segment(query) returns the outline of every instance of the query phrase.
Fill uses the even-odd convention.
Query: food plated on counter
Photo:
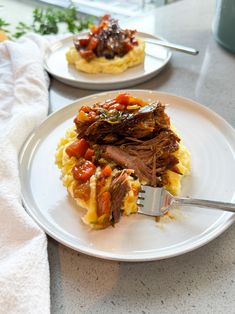
[[[108,15],[101,17],[99,25],[92,26],[90,32],[83,36],[79,35],[74,37],[74,46],[70,47],[66,54],[66,56],[68,63],[74,65],[77,70],[89,73],[108,73],[113,74],[120,73],[126,70],[126,69],[137,65],[143,63],[145,55],[145,46],[144,41],[136,36],[136,31],[128,29],[121,29],[117,20],[113,19]]]
[[[123,90],[95,94],[79,99],[50,115],[26,142],[20,155],[19,165],[22,188],[22,198],[26,210],[47,233],[61,243],[80,252],[101,258],[124,261],[144,261],[157,260],[185,253],[207,243],[221,233],[234,221],[232,214],[214,210],[200,209],[190,206],[184,209],[180,206],[158,222],[152,217],[135,213],[136,189],[145,184],[152,185],[152,178],[166,189],[172,188],[183,197],[196,197],[201,196],[206,199],[220,198],[232,202],[234,195],[233,184],[234,178],[231,174],[231,167],[234,163],[234,130],[218,115],[203,105],[179,96],[148,90],[127,90]],[[128,189],[127,197],[118,207],[114,201],[120,199],[116,192]],[[128,198],[133,206],[124,207]],[[172,155],[180,161],[174,165]],[[164,164],[167,155],[172,162]],[[154,151],[156,156],[156,165],[152,157]],[[121,188],[114,189],[118,181]],[[226,160],[218,167],[219,160]],[[92,207],[89,198],[94,200]],[[170,142],[171,149],[166,150]],[[70,192],[76,193],[72,198]],[[168,141],[168,133],[172,142]],[[193,164],[190,168],[190,158]],[[129,155],[127,164],[126,155]],[[144,194],[139,193],[139,198]]]
[[[95,229],[105,228],[118,222],[123,214],[128,215],[138,212],[137,203],[138,194],[142,184],[158,187],[164,187],[175,195],[180,193],[182,176],[190,174],[190,158],[189,153],[171,123],[170,118],[165,111],[165,105],[158,101],[151,103],[126,93],[118,93],[115,98],[80,107],[74,121],[74,125],[67,129],[64,137],[60,139],[56,153],[56,163],[61,171],[61,178],[69,193],[78,205],[88,210],[82,219],[84,223]]]
[[[169,48],[156,45],[151,42],[151,39],[164,41],[165,39],[160,37],[130,29],[124,29],[120,27],[118,21],[112,18],[107,14],[100,19],[100,23],[91,27],[89,31],[60,39],[45,50],[44,63],[45,68],[52,76],[66,84],[76,87],[93,90],[98,90],[123,89],[144,82],[159,73],[167,64],[170,60],[172,54]]]

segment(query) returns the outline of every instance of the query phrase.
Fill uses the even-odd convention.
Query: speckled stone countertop
[[[50,238],[48,248],[51,278],[51,313],[56,314],[85,313],[133,313],[137,314],[162,313],[235,313],[235,225],[233,225],[216,239],[204,246],[192,252],[170,259],[152,262],[138,263],[128,263],[103,260],[81,254],[66,247]],[[158,35],[176,43],[197,48],[201,53],[196,57],[174,52],[171,61],[159,75],[148,81],[133,88],[163,91],[190,98],[203,104],[216,112],[235,127],[235,56],[225,50],[216,43],[212,33],[212,23],[215,7],[215,0],[183,0],[150,12],[139,18],[134,18],[128,21],[127,26],[142,31]],[[53,79],[50,90],[51,111],[55,111],[77,98],[89,95],[95,91],[76,89],[65,85]]]
[[[235,313],[235,225],[232,225],[226,232],[210,243],[192,252],[171,259],[144,263],[127,263],[101,260],[78,253],[50,239],[48,248],[51,273],[51,291],[52,313],[158,313]],[[215,0],[184,0],[158,9],[138,19],[131,19],[127,25],[138,30],[162,36],[173,42],[194,47],[200,50],[200,54],[196,57],[180,53],[173,53],[173,57],[169,65],[156,78],[132,88],[159,90],[172,93],[193,99],[213,109],[235,127],[235,56],[226,51],[215,42],[212,32],[212,23],[215,7]],[[53,80],[50,94],[52,111],[58,109],[76,98],[86,96],[94,92],[72,88]]]

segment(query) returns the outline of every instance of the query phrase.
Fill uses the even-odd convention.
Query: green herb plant
[[[78,16],[76,7],[70,6],[64,9],[59,9],[51,7],[41,8],[35,8],[33,11],[33,23],[30,25],[28,25],[23,22],[19,22],[16,28],[16,32],[11,36],[14,38],[18,38],[27,33],[28,32],[34,32],[42,35],[55,34],[59,33],[60,29],[60,25],[63,24],[66,26],[66,30],[71,33],[76,33],[88,28],[93,24],[94,18],[90,16],[82,18]],[[0,18],[0,29],[6,32],[10,32],[5,28],[10,25],[4,20]]]
[[[10,31],[5,27],[8,27],[10,24],[5,21],[4,19],[0,18],[0,30],[4,31],[4,32],[8,33]]]

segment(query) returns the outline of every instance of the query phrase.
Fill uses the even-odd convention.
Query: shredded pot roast
[[[162,186],[167,184],[166,170],[170,170],[180,174],[177,165],[179,161],[173,153],[178,150],[180,138],[171,130],[169,117],[165,112],[165,106],[160,102],[148,104],[139,99],[124,93],[118,95],[115,99],[109,100],[102,103],[96,103],[92,107],[84,106],[82,107],[74,121],[78,132],[78,138],[84,138],[96,152],[96,157],[95,164],[102,158],[108,161],[113,162],[119,167],[125,169],[134,169],[134,175],[138,177],[140,181],[152,186]]]

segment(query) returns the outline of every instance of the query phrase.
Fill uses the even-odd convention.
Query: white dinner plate
[[[122,73],[118,74],[89,74],[76,70],[73,65],[69,65],[66,59],[65,55],[69,48],[69,47],[73,46],[73,35],[57,42],[48,49],[45,54],[44,63],[46,70],[53,76],[64,83],[69,85],[86,89],[99,90],[105,90],[123,88],[129,87],[143,82],[151,78],[161,71],[171,58],[171,53],[169,49],[152,44],[146,42],[145,53],[145,58],[144,63],[128,69]],[[139,32],[138,36],[142,38],[164,39],[159,37],[153,36],[149,34]]]
[[[100,231],[91,230],[81,221],[84,211],[76,206],[68,194],[60,179],[60,172],[54,162],[54,156],[57,144],[60,138],[64,136],[65,130],[73,124],[73,119],[81,105],[89,105],[116,96],[117,90],[94,95],[80,99],[49,116],[33,134],[27,140],[21,152],[20,159],[20,174],[22,189],[22,199],[27,211],[48,234],[63,244],[86,254],[106,259],[125,261],[146,261],[167,258],[187,252],[206,244],[220,234],[231,225],[235,216],[231,213],[214,210],[191,207],[178,209],[174,213],[176,217],[172,220],[163,220],[158,224],[153,217],[134,214],[128,217],[122,217],[119,223],[112,227]],[[229,202],[235,202],[235,130],[224,120],[210,109],[188,99],[164,93],[141,90],[130,90],[131,94],[149,101],[160,100],[164,103],[169,104],[166,109],[171,118],[171,120],[191,154],[191,175],[182,180],[182,195]]]

